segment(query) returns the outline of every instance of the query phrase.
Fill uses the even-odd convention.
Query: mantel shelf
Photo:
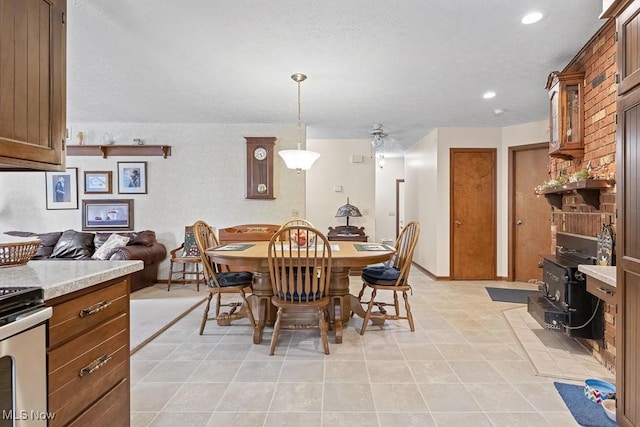
[[[586,204],[590,205],[599,211],[600,203],[599,195],[602,189],[613,187],[615,180],[601,180],[587,179],[547,188],[535,192],[539,195],[544,195],[551,206],[562,209],[562,196],[567,193],[576,192],[582,196]]]
[[[68,156],[101,156],[106,159],[109,156],[162,156],[166,158],[171,155],[171,146],[167,145],[67,145],[66,150]]]

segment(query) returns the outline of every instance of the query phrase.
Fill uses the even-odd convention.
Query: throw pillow
[[[95,252],[92,256],[93,259],[105,260],[109,259],[115,250],[121,247],[126,246],[130,239],[127,237],[116,234],[112,234]]]

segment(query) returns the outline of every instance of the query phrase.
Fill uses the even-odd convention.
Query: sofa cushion
[[[144,230],[133,235],[128,245],[134,245],[153,246],[156,241],[156,235],[154,231]]]
[[[118,248],[126,246],[129,241],[129,237],[122,236],[114,233],[99,247],[91,257],[91,258],[96,259],[105,260],[109,259],[112,255]]]
[[[30,259],[36,260],[40,260],[49,258],[62,233],[62,232],[37,233],[17,231],[9,231],[4,234],[15,236],[24,237],[34,237],[40,239],[41,243],[37,250],[36,254]]]
[[[62,234],[51,254],[51,258],[89,259],[94,252],[94,237],[93,233],[85,233],[72,230],[65,230]]]

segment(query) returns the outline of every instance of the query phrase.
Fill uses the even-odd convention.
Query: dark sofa
[[[42,241],[33,260],[60,259],[77,260],[90,260],[95,251],[102,246],[113,233],[109,232],[99,232],[95,233],[67,230],[63,232],[38,233],[18,231],[9,231],[4,234],[25,237],[36,237]],[[157,281],[158,268],[161,261],[165,259],[167,252],[165,246],[157,241],[155,231],[146,230],[138,232],[120,232],[116,234],[130,238],[126,246],[114,249],[109,253],[108,260],[142,260],[144,264],[144,269],[133,274],[130,288],[131,292],[153,284]]]

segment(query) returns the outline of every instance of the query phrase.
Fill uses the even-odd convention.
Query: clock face
[[[259,147],[254,150],[254,157],[258,160],[262,160],[266,159],[267,155],[267,153],[266,149],[262,147]]]

